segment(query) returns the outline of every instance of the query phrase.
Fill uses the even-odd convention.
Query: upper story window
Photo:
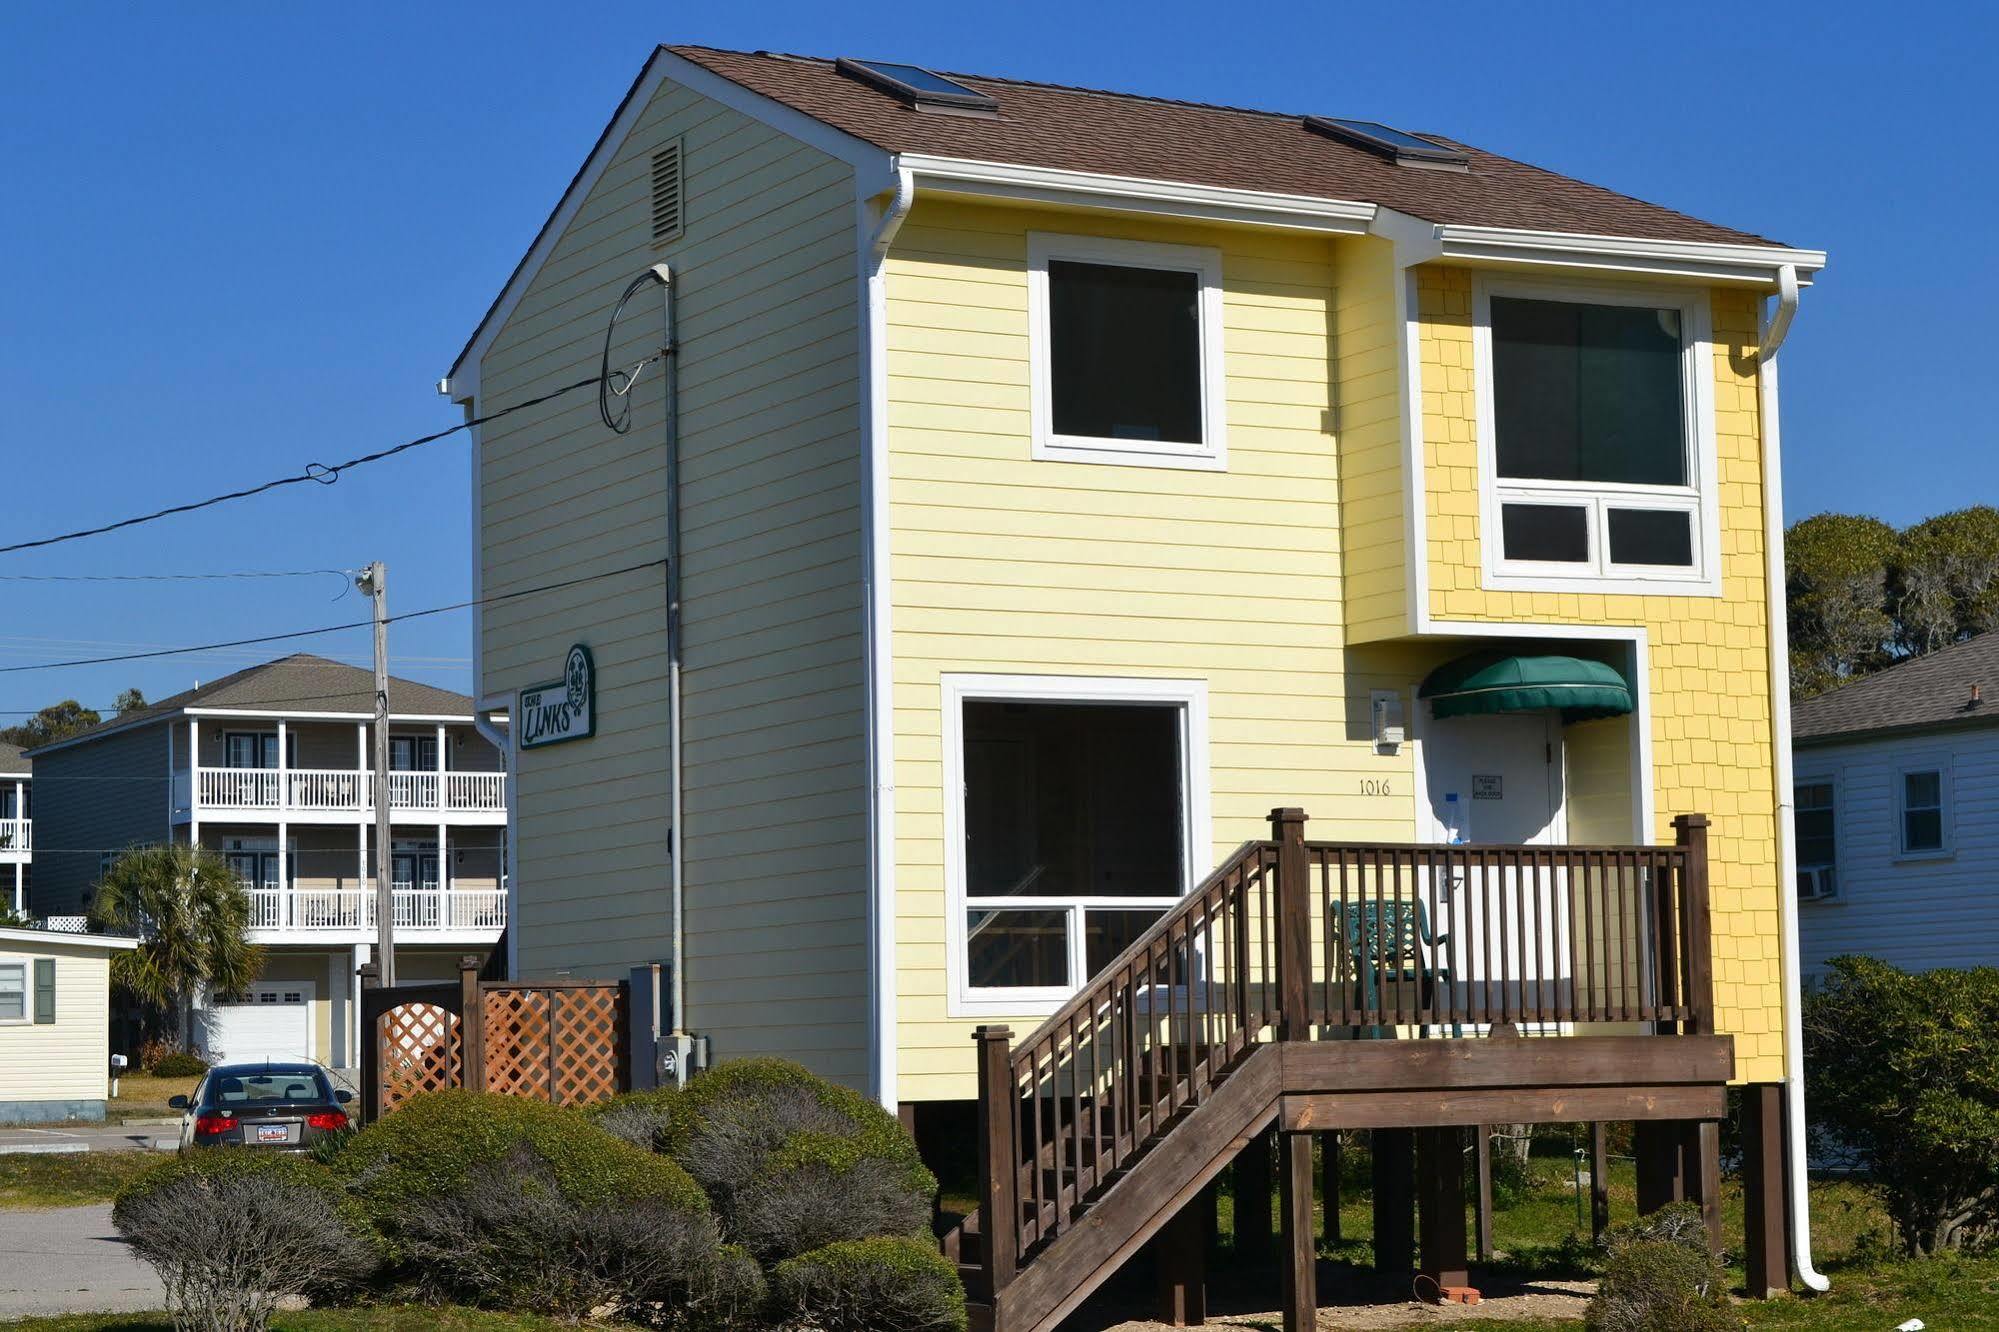
[[[1837,895],[1835,785],[1830,779],[1801,781],[1794,789],[1794,820],[1798,895],[1803,900],[1827,899]]]
[[[1479,288],[1477,326],[1481,381],[1479,397],[1488,585],[1526,590],[1556,590],[1585,585],[1596,591],[1717,592],[1712,395],[1707,306],[1702,292],[1608,290],[1493,281]]]
[[[1949,773],[1941,767],[1906,768],[1900,772],[1899,810],[1900,814],[1900,852],[1904,855],[1930,855],[1947,853],[1950,848]]]
[[[1028,238],[1031,341],[1034,458],[1217,469],[1225,465],[1219,252],[1211,249],[1036,233]]]
[[[227,732],[224,738],[226,767],[236,769],[278,769],[278,737],[276,731],[266,732]],[[286,767],[297,768],[298,732],[289,730],[286,737]]]

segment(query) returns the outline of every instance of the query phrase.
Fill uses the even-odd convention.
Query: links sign
[[[568,649],[563,679],[525,688],[520,691],[513,725],[520,749],[529,749],[594,736],[594,664],[589,648],[579,643]]]

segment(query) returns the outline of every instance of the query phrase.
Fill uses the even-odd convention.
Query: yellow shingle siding
[[[1737,1079],[1762,1082],[1782,1077],[1782,985],[1777,948],[1779,921],[1761,451],[1756,376],[1757,311],[1753,295],[1729,288],[1712,291],[1722,593],[1720,597],[1488,591],[1481,587],[1479,460],[1470,271],[1426,265],[1418,271],[1429,613],[1438,620],[1643,626],[1649,642],[1655,838],[1668,841],[1672,814],[1694,810],[1710,814],[1716,991],[1719,1029],[1736,1035]]]

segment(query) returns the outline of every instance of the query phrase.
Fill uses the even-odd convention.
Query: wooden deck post
[[[461,1086],[472,1091],[486,1091],[484,1071],[483,1004],[480,979],[483,957],[468,954],[460,956],[460,1012],[459,1017]]]
[[[1011,1028],[981,1025],[972,1033],[977,1044],[977,1124],[980,1198],[982,1290],[976,1293],[990,1302],[1013,1280],[1017,1268],[1020,1215],[1016,1199],[1017,1179],[1015,1137],[1019,1112],[1018,1097],[1010,1065]]]
[[[1341,1214],[1342,1162],[1342,1141],[1340,1133],[1336,1131],[1321,1135],[1321,1195],[1323,1214],[1323,1235],[1329,1246],[1343,1241]]]
[[[1743,1088],[1743,1175],[1745,1214],[1745,1260],[1747,1293],[1758,1300],[1789,1290],[1782,1088],[1780,1084],[1756,1084]]]
[[[1491,1125],[1478,1125],[1473,1128],[1475,1138],[1476,1192],[1475,1205],[1475,1242],[1477,1255],[1481,1262],[1491,1262],[1493,1255],[1493,1211],[1491,1133]]]
[[[1637,1209],[1640,1216],[1647,1215],[1686,1196],[1683,1171],[1683,1126],[1680,1122],[1659,1120],[1640,1120],[1634,1124],[1634,1154],[1636,1158],[1637,1190]]]
[[[1188,1201],[1160,1231],[1151,1244],[1156,1280],[1158,1321],[1172,1327],[1196,1327],[1205,1325],[1206,1209],[1199,1195]]]
[[[1313,1332],[1316,1327],[1316,1243],[1312,1219],[1312,1135],[1308,1132],[1287,1132],[1279,1134],[1281,1157],[1279,1177],[1284,1248],[1281,1289],[1284,1332]]]
[[[1233,1227],[1237,1262],[1262,1263],[1270,1258],[1272,1246],[1271,1198],[1273,1184],[1270,1134],[1258,1133],[1238,1154],[1232,1167]]]
[[[1373,1227],[1373,1259],[1377,1275],[1395,1280],[1405,1277],[1414,1264],[1414,1192],[1413,1129],[1374,1129],[1372,1136]]]
[[[1311,934],[1310,867],[1304,843],[1305,812],[1296,808],[1276,808],[1270,812],[1271,835],[1277,846],[1277,950],[1280,1020],[1278,1037],[1286,1041],[1307,1040],[1310,1035]]]
[[[1717,1255],[1723,1251],[1720,1205],[1719,1123],[1714,1121],[1693,1121],[1682,1124],[1682,1171],[1685,1196],[1700,1206],[1710,1248]]]
[[[1686,865],[1681,904],[1681,931],[1683,940],[1687,1006],[1690,1014],[1682,1029],[1689,1034],[1711,1034],[1714,1030],[1714,1004],[1708,842],[1709,819],[1702,813],[1676,815],[1673,821],[1677,844],[1686,850]]]
[[[1609,1224],[1608,1184],[1609,1180],[1609,1156],[1607,1148],[1607,1127],[1603,1122],[1589,1124],[1590,1134],[1589,1154],[1591,1179],[1590,1196],[1591,1233],[1593,1241],[1600,1241]]]
[[[1419,1271],[1436,1283],[1441,1293],[1469,1286],[1466,1238],[1461,1131],[1451,1127],[1431,1127],[1418,1130],[1419,1148],[1421,1242]]]

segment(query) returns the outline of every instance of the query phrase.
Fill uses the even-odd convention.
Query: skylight
[[[1339,140],[1376,153],[1400,164],[1463,169],[1469,162],[1464,153],[1431,140],[1372,121],[1312,116],[1306,116],[1306,126]]]
[[[997,113],[997,100],[926,68],[904,63],[858,60],[842,58],[835,62],[837,70],[890,94],[916,110],[942,111],[964,113]]]

